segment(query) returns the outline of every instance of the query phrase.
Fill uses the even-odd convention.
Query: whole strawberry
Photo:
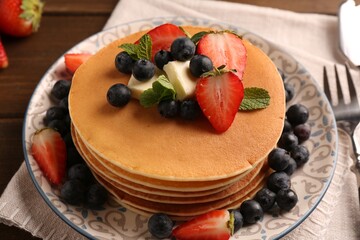
[[[20,37],[24,37],[29,35],[37,31],[40,25],[41,17],[43,9],[44,3],[39,0],[0,0],[0,32],[8,35]]]

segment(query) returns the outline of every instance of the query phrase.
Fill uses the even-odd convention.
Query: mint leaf
[[[145,59],[149,60],[151,59],[152,47],[152,41],[149,35],[147,34],[146,34],[142,36],[139,42],[139,45],[137,55],[138,59]]]
[[[163,75],[162,75],[157,78],[157,80],[152,84],[152,88],[146,90],[141,94],[139,99],[141,105],[147,108],[159,103],[160,101],[165,100],[175,100],[176,96],[176,94],[175,90],[173,86],[167,78]]]
[[[191,42],[192,40],[194,44],[197,44],[200,39],[204,36],[210,32],[202,31],[200,32],[199,32],[195,34],[191,37]]]
[[[251,87],[249,88],[245,88],[244,91],[244,97],[238,110],[245,111],[260,109],[263,109],[270,105],[270,96],[267,90],[266,90],[262,88],[255,87]]]
[[[126,52],[135,60],[137,60],[137,58],[138,54],[137,54],[139,50],[139,45],[134,44],[130,43],[127,43],[120,45],[120,49],[121,48]]]

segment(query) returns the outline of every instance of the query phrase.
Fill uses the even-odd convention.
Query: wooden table
[[[38,82],[52,63],[68,49],[80,41],[102,29],[118,0],[58,0],[54,1],[46,1],[42,22],[39,32],[27,38],[14,38],[6,36],[1,36],[9,58],[10,64],[8,68],[0,71],[0,194],[4,189],[23,161],[22,138],[22,127],[24,115],[28,102]],[[295,1],[281,0],[229,0],[231,1],[290,10],[298,12],[308,12],[335,15],[341,0],[320,0],[316,1],[310,0]],[[10,227],[0,224],[0,233],[1,239],[11,240],[26,239],[36,239],[26,232],[14,227]]]

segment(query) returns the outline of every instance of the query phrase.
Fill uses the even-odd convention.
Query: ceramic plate
[[[275,45],[241,28],[232,25],[196,18],[172,17],[170,18],[157,18],[144,20],[123,24],[94,35],[75,46],[68,52],[87,52],[94,53],[104,46],[117,39],[138,31],[151,28],[165,22],[169,22],[179,25],[205,26],[220,29],[229,29],[238,33],[263,50],[286,75],[286,81],[292,84],[295,88],[296,94],[292,101],[287,104],[301,103],[308,107],[310,111],[310,117],[309,122],[312,128],[311,138],[305,143],[311,154],[309,162],[303,167],[297,170],[291,178],[292,186],[299,198],[298,204],[289,212],[281,212],[270,214],[266,214],[263,220],[255,224],[243,228],[234,235],[233,239],[241,238],[242,239],[270,239],[282,237],[298,226],[316,207],[325,193],[331,181],[336,164],[337,134],[334,117],[328,101],[308,72],[291,56]],[[27,110],[23,130],[23,142],[25,157],[28,169],[35,185],[41,195],[52,210],[63,220],[77,231],[89,238],[106,239],[147,239],[151,236],[147,231],[147,218],[130,211],[110,199],[103,209],[96,211],[69,205],[59,200],[59,190],[52,187],[46,179],[33,158],[29,153],[31,135],[37,130],[43,127],[43,118],[48,108],[53,104],[48,96],[56,80],[72,78],[65,72],[64,60],[61,56],[42,78],[34,92]]]

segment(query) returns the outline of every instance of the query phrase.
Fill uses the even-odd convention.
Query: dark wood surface
[[[58,0],[54,1],[46,1],[40,31],[27,38],[15,38],[7,36],[2,36],[2,40],[7,52],[10,64],[8,68],[0,71],[0,194],[6,188],[7,184],[18,169],[24,158],[22,148],[22,127],[24,114],[29,100],[37,84],[48,68],[68,49],[80,41],[102,29],[118,0]],[[341,0],[305,0],[299,1],[277,0],[229,0],[233,2],[238,2],[262,6],[267,6],[299,12],[319,13],[335,15]],[[26,232],[14,227],[10,227],[0,224],[0,238],[8,240],[31,239],[36,239]]]

